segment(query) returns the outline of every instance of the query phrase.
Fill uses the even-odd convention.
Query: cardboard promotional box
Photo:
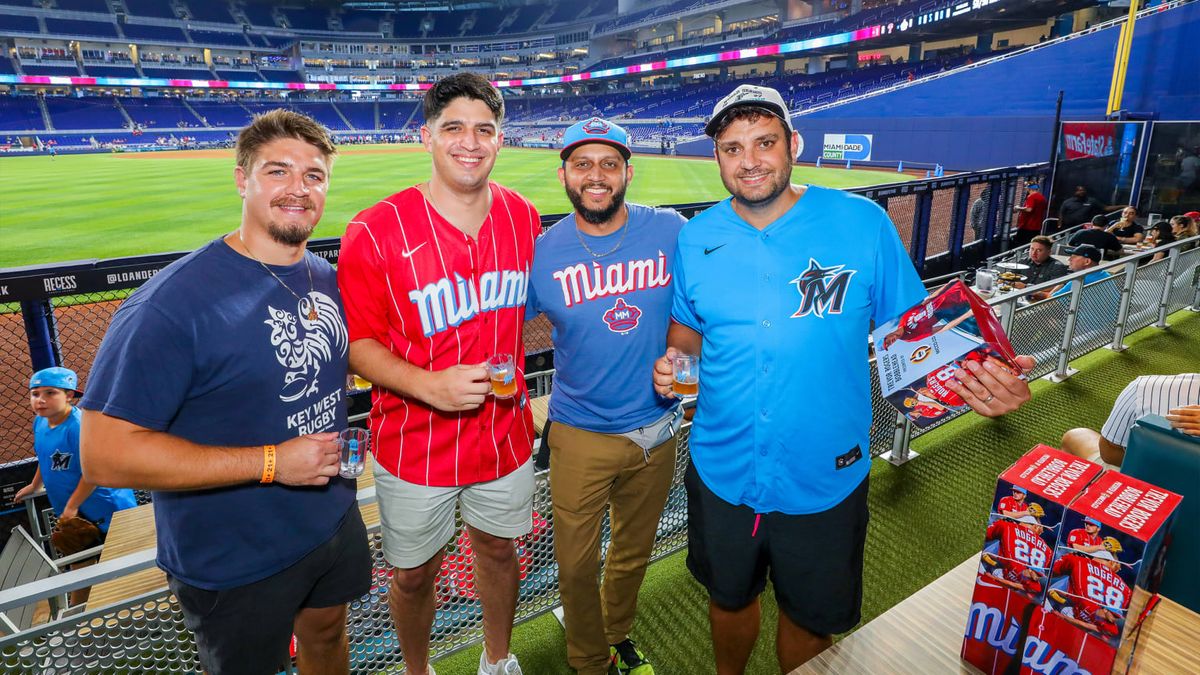
[[[1049,583],[1055,547],[1060,538],[1068,507],[1104,471],[1097,465],[1046,445],[1038,445],[1000,474],[992,502],[964,637],[962,657],[986,673],[1000,673],[1006,670],[1029,631],[1030,622],[1043,600]]]
[[[1182,499],[1179,495],[1111,470],[1091,485],[1068,509],[1055,551],[1055,556],[1042,606],[1044,617],[1033,625],[1029,638],[1071,656],[1084,669],[1094,673],[1126,670],[1135,656],[1133,644],[1147,605],[1151,601],[1161,579],[1167,539],[1177,507]]]
[[[949,414],[967,407],[964,401],[944,384],[969,360],[984,362],[991,359],[1015,372],[1021,372],[1014,364],[1015,353],[991,307],[960,280],[947,284],[891,322],[877,327],[872,334],[882,395],[918,427],[926,427]]]

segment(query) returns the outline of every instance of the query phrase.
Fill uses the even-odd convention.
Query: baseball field
[[[0,269],[64,261],[189,250],[238,226],[241,206],[233,183],[233,151],[168,152],[14,157],[0,159]],[[428,178],[429,158],[419,146],[344,146],[335,164],[325,214],[315,237],[341,236],[349,219],[361,210],[394,192]],[[635,176],[626,198],[651,205],[717,200],[727,195],[712,160],[648,156],[634,157]],[[542,214],[564,213],[571,209],[555,173],[560,163],[555,151],[505,148],[499,156],[492,178],[528,196]],[[836,187],[852,187],[908,180],[908,176],[889,171],[796,167],[792,181]]]

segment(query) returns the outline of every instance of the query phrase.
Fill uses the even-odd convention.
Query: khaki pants
[[[554,521],[553,530],[566,635],[568,663],[582,675],[608,673],[609,646],[627,638],[634,622],[638,593],[674,472],[677,442],[673,438],[650,451],[648,463],[642,448],[622,436],[589,432],[555,421],[547,439],[551,450],[550,479]],[[600,548],[602,521],[606,508],[610,509],[611,537],[601,585]]]

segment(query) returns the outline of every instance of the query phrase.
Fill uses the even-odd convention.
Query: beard
[[[593,186],[601,186],[612,189],[607,185],[592,183],[583,186],[581,190],[576,190],[567,185],[566,190],[568,198],[577,213],[588,223],[594,225],[601,225],[610,221],[619,211],[623,205],[627,186],[623,185],[618,189],[614,189],[611,194],[611,200],[608,206],[598,210],[588,208],[583,201],[583,190]]]
[[[316,222],[310,225],[299,224],[293,225],[282,225],[272,219],[267,224],[267,233],[277,243],[288,246],[296,246],[304,244],[310,237],[316,226]],[[309,201],[277,200],[270,205],[274,206],[303,206],[310,209],[315,206]]]
[[[736,177],[732,180],[728,180],[722,174],[722,181],[726,189],[736,200],[749,207],[760,207],[773,201],[789,188],[792,169],[790,162],[782,172],[773,172],[766,183],[762,187],[767,189],[758,196],[752,197],[740,190],[740,184],[736,182]]]

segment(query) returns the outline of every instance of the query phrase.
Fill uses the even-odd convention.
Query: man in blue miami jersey
[[[559,177],[575,210],[550,228],[537,242],[529,285],[526,319],[545,313],[553,326],[556,368],[545,437],[551,451],[550,480],[554,518],[555,546],[566,633],[568,663],[581,675],[606,675],[612,666],[621,675],[653,675],[653,667],[629,637],[635,618],[637,597],[674,473],[680,408],[675,400],[657,394],[644,372],[663,351],[672,304],[671,265],[683,219],[676,211],[625,203],[624,195],[633,175],[626,130],[608,121],[594,117],[574,125],[565,132]],[[601,585],[600,537],[604,513],[611,512],[612,536]]]
[[[872,201],[838,190],[790,184],[791,165],[799,140],[780,94],[770,88],[743,85],[718,103],[707,125],[724,185],[732,196],[693,219],[681,231],[674,269],[674,298],[667,353],[655,363],[654,382],[664,396],[671,388],[670,359],[677,351],[701,355],[699,400],[690,438],[691,463],[685,481],[689,503],[688,567],[710,594],[710,616],[717,674],[743,673],[760,628],[758,597],[770,573],[780,609],[776,650],[782,672],[789,672],[831,644],[831,634],[847,631],[859,621],[863,554],[867,521],[867,484],[871,406],[867,345],[868,328],[892,320],[927,295],[886,213]],[[1027,384],[1011,372],[972,362],[947,385],[981,414],[995,416],[1015,409],[1030,397]],[[829,237],[829,222],[840,223],[837,236]],[[1032,368],[1032,358],[1018,356],[1022,368]]]

